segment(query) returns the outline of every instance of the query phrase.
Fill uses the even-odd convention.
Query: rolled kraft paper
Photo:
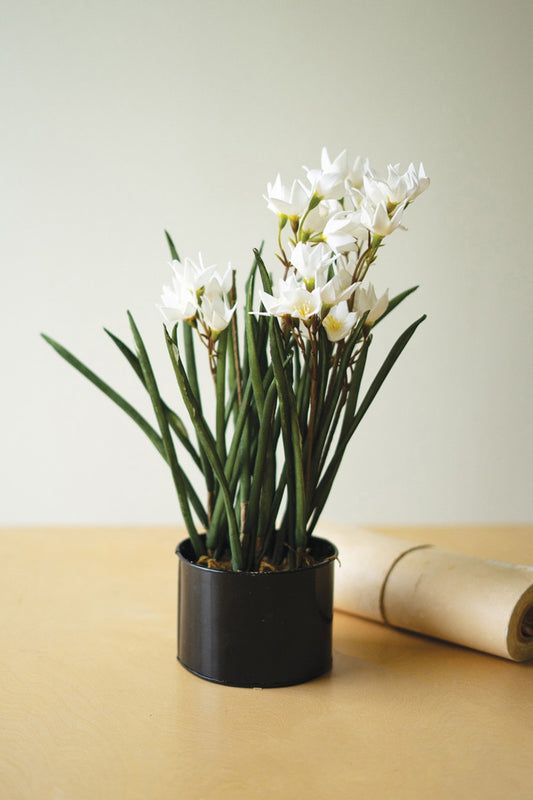
[[[533,567],[506,564],[442,550],[430,545],[419,545],[363,530],[340,534],[334,538],[340,554],[341,568],[336,572],[335,608],[397,627],[445,640],[516,661],[523,661],[533,658]]]

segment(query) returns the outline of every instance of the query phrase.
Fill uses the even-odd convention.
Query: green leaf
[[[138,411],[113,389],[62,345],[43,333],[41,336],[61,357],[100,390],[135,422],[148,437],[161,455],[166,459],[166,455],[162,440],[155,430]]]
[[[365,341],[357,357],[349,387],[342,429],[342,434],[346,434],[351,426],[357,405],[360,388],[365,368],[368,351],[372,340],[372,336],[368,336]]]
[[[197,516],[200,523],[205,530],[207,528],[208,522],[207,513],[203,504],[187,476],[185,472],[181,470],[185,487],[190,502]]]
[[[424,314],[407,328],[400,336],[391,349],[373,381],[367,391],[354,419],[345,435],[348,439],[352,436],[356,429],[392,368],[418,327],[428,316]]]
[[[273,369],[278,392],[282,433],[287,469],[287,485],[288,491],[287,506],[289,514],[288,527],[289,545],[292,541],[296,550],[301,551],[306,545],[305,511],[306,507],[304,473],[301,435],[298,417],[296,399],[292,385],[289,381],[285,370],[283,340],[282,334],[277,319],[271,315],[269,322],[270,348]],[[256,249],[255,253],[264,288],[267,293],[273,292],[270,278],[259,252]]]
[[[310,491],[314,490],[319,474],[326,459],[328,451],[335,433],[336,424],[340,411],[339,405],[345,398],[343,391],[347,371],[355,349],[361,339],[364,323],[369,312],[363,315],[347,340],[340,356],[334,367],[330,371],[329,383],[322,411],[317,427],[316,441],[314,446],[312,470],[313,476],[313,488],[309,487]]]
[[[226,413],[225,397],[226,391],[226,360],[228,335],[228,331],[224,330],[218,339],[216,374],[216,444],[217,450],[221,463],[224,464],[226,459],[225,423]]]
[[[310,527],[311,531],[315,526],[327,500],[347,446],[349,442],[389,373],[403,350],[419,325],[427,318],[425,314],[406,329],[397,340],[390,351],[367,391],[355,415],[350,423],[342,433],[335,452],[326,471],[317,488],[315,496],[313,519]]]
[[[216,476],[224,499],[228,521],[230,546],[232,557],[232,566],[235,571],[242,570],[243,566],[242,550],[240,544],[238,528],[228,483],[217,450],[216,443],[204,417],[181,360],[177,346],[166,332],[167,346],[178,384],[190,417],[196,429],[199,440],[212,468],[213,472]]]
[[[233,499],[242,468],[241,458],[242,454],[240,445],[245,425],[252,408],[251,402],[252,394],[251,380],[249,380],[244,390],[243,401],[236,422],[233,436],[225,466],[225,473],[231,496]],[[214,549],[220,546],[219,535],[222,517],[225,508],[223,495],[219,494],[216,500],[209,528],[207,543],[209,548]]]
[[[380,318],[374,323],[374,327],[382,321],[387,315],[410,295],[416,291],[420,287],[417,285],[400,293],[390,300],[386,310]]]
[[[128,311],[128,316],[147,390],[150,396],[167,456],[184,521],[197,558],[204,553],[205,549],[197,531],[190,510],[186,484],[184,479],[184,475],[178,462],[169,426],[155,378],[144,343],[132,315]]]
[[[318,398],[316,415],[317,422],[320,418],[325,400],[327,384],[330,371],[333,346],[329,339],[322,325],[318,332],[318,374],[317,378],[318,384],[318,390],[317,394]]]
[[[182,420],[164,401],[163,405],[167,419],[172,429],[193,459],[197,467],[201,470],[201,462],[197,452],[191,442],[189,438],[188,432]],[[146,388],[144,376],[138,358],[129,347],[116,336],[107,329],[104,328],[105,332],[112,340],[126,358],[139,378],[144,387]]]
[[[257,451],[253,473],[252,486],[247,509],[245,532],[247,536],[248,546],[248,561],[247,568],[250,569],[255,555],[255,545],[260,523],[259,507],[264,485],[265,474],[268,470],[272,455],[272,432],[273,422],[272,418],[277,398],[276,383],[272,382],[266,395],[264,407],[261,418],[258,438]]]
[[[181,260],[176,249],[173,241],[169,233],[165,230],[165,234],[167,242],[168,243],[172,259],[180,262]]]
[[[158,435],[156,431],[129,403],[64,347],[46,335],[41,333],[42,338],[65,360],[106,395],[134,421],[148,437],[159,453],[170,466],[162,438]],[[190,497],[193,506],[201,523],[205,525],[206,517],[206,512],[194,489],[185,475],[186,490]]]
[[[261,417],[264,403],[264,394],[263,383],[257,349],[257,337],[255,328],[259,327],[251,313],[247,313],[245,320],[245,335],[249,366],[255,398],[259,416]],[[253,291],[254,284],[252,277],[256,270],[257,262],[256,260],[248,284],[247,309],[250,310],[252,305]]]
[[[302,443],[295,398],[292,386],[288,380],[284,365],[282,346],[282,336],[277,319],[271,316],[270,321],[270,337],[272,362],[279,400],[281,425],[287,468],[289,494],[288,499],[289,514],[294,514],[294,530],[288,529],[289,543],[294,542],[295,550],[300,550],[306,546],[305,515],[305,488],[302,447]]]
[[[197,374],[196,361],[194,348],[193,331],[190,325],[186,323],[182,327],[184,345],[187,368],[188,381],[192,392],[194,393],[196,402],[201,410],[202,406]],[[201,461],[203,473],[209,498],[213,499],[215,487],[212,468],[209,458],[206,455],[202,443],[198,437],[198,432],[196,431],[197,435],[198,449]],[[207,512],[210,516],[211,507]]]
[[[254,254],[256,259],[257,265],[259,269],[264,289],[267,294],[272,294],[272,282],[265,265],[262,259],[261,254],[258,249],[254,249]]]

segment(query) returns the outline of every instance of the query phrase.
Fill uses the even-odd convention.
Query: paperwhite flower
[[[368,326],[373,325],[386,311],[389,303],[388,296],[388,290],[378,299],[373,285],[370,283],[367,289],[358,284],[354,294],[353,310],[360,316],[369,311],[365,324]]]
[[[388,168],[389,174],[389,180],[382,179],[372,173],[368,174],[364,176],[363,185],[364,194],[366,201],[375,206],[382,204],[387,208],[395,207],[407,199],[408,186],[403,177],[398,174],[390,173],[394,169],[390,164]]]
[[[200,255],[200,266],[187,257],[183,263],[175,260],[171,263],[173,274],[171,287],[164,285],[161,297],[162,304],[159,308],[170,329],[178,321],[190,321],[195,317],[198,307],[198,292],[202,287],[204,277],[208,279],[216,267],[205,268]]]
[[[167,324],[167,328],[171,328],[176,322],[185,321],[191,322],[196,318],[202,322],[207,330],[217,334],[228,325],[234,310],[230,309],[225,298],[231,288],[233,271],[230,263],[224,273],[220,272],[216,264],[205,266],[200,253],[196,262],[187,257],[182,263],[176,260],[172,262],[173,278],[171,287],[163,286],[161,312]]]
[[[319,289],[308,290],[305,285],[297,280],[293,273],[285,280],[279,281],[274,295],[261,291],[260,298],[268,315],[282,317],[287,316],[307,322],[314,316],[320,315],[322,304],[321,294]]]
[[[190,291],[188,287],[181,285],[175,281],[173,287],[164,286],[161,298],[162,304],[159,308],[167,324],[167,328],[170,333],[174,325],[178,322],[192,320],[195,316],[198,308],[196,294]]]
[[[199,316],[204,326],[210,334],[214,338],[229,325],[236,306],[230,307],[228,303],[227,296],[232,286],[233,270],[229,263],[226,270],[223,274],[216,267],[209,279],[205,284],[200,294]]]
[[[202,254],[199,252],[197,262],[188,257],[182,262],[175,260],[171,264],[174,275],[174,280],[175,284],[179,284],[183,289],[188,289],[192,292],[197,293],[203,289],[217,271],[217,265],[213,264],[208,266],[204,265]]]
[[[347,155],[346,149],[343,150],[332,162],[330,158],[326,147],[323,147],[321,153],[321,169],[323,173],[336,173],[344,180],[348,176]]]
[[[386,181],[370,171],[363,178],[364,193],[374,206],[383,203],[390,212],[399,205],[411,202],[429,186],[429,180],[421,163],[418,169],[411,163],[406,172],[400,173],[400,164],[388,165],[388,172]]]
[[[332,163],[329,157],[326,148],[322,148],[321,169],[311,169],[304,167],[308,180],[310,184],[311,194],[324,199],[339,199],[343,197],[345,193],[345,179],[348,173],[346,151],[342,151]]]
[[[362,234],[361,221],[361,215],[356,211],[348,211],[346,212],[340,212],[331,217],[326,224],[323,231],[323,238],[331,249],[336,253],[348,252],[357,248],[357,243]]]
[[[390,214],[386,202],[379,202],[376,206],[365,197],[361,205],[361,224],[375,235],[382,237],[389,235],[401,225],[404,211],[407,204],[406,200],[398,206]]]
[[[218,334],[227,328],[230,323],[236,308],[235,304],[231,309],[225,299],[220,295],[211,294],[210,296],[206,295],[202,296],[202,301],[200,313],[203,323],[214,339]]]
[[[349,170],[345,181],[348,188],[358,190],[362,189],[364,176],[370,172],[369,159],[364,160],[358,155],[351,169]]]
[[[337,271],[329,281],[322,286],[319,286],[323,305],[327,307],[334,306],[349,299],[355,290],[358,284],[352,283],[352,274],[345,269],[341,267]]]
[[[214,272],[210,275],[209,280],[203,285],[203,292],[205,296],[213,297],[219,295],[224,295],[228,294],[232,286],[233,274],[234,270],[229,262],[227,268],[223,274],[215,267]]]
[[[330,218],[336,214],[344,211],[343,207],[338,200],[330,199],[326,200],[322,200],[316,207],[312,208],[301,222],[301,229],[298,235],[303,235],[309,237],[315,234],[321,234]]]
[[[409,202],[411,202],[419,195],[429,187],[430,181],[426,174],[422,163],[419,164],[418,172],[411,162],[407,171],[410,177],[412,186],[409,197]]]
[[[347,302],[343,301],[332,308],[322,322],[322,324],[330,341],[335,342],[342,340],[348,335],[353,328],[356,322],[357,314],[349,311]]]
[[[321,170],[313,170],[309,171],[313,177],[317,173],[330,176],[334,175],[343,181],[345,187],[352,187],[358,189],[362,187],[364,175],[368,173],[370,169],[368,159],[364,160],[358,155],[351,168],[348,165],[348,160],[347,151],[343,150],[333,161],[329,156],[327,149],[323,147],[321,153]]]
[[[316,289],[310,292],[303,287],[291,293],[290,302],[290,313],[291,317],[300,319],[304,321],[310,320],[312,317],[320,314],[322,304],[320,291]]]
[[[335,260],[335,256],[327,246],[323,243],[312,245],[308,243],[298,242],[292,251],[290,258],[291,263],[295,269],[298,276],[307,283],[315,282],[320,275],[327,272],[329,265]]]
[[[279,215],[283,215],[290,218],[302,216],[305,212],[309,203],[310,196],[300,181],[295,180],[290,188],[288,188],[282,184],[280,175],[278,173],[274,184],[268,183],[266,199],[268,203],[268,208]]]

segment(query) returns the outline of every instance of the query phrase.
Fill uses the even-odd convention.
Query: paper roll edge
[[[509,623],[507,634],[507,648],[510,658],[515,661],[520,662],[528,660],[533,658],[533,586],[529,586],[519,598],[513,610]]]

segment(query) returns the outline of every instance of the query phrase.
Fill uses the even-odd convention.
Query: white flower
[[[331,249],[337,253],[346,252],[356,249],[358,240],[361,236],[362,232],[361,227],[361,217],[358,211],[349,211],[345,212],[340,212],[331,217],[326,224],[323,231],[323,237]]]
[[[370,172],[369,159],[364,160],[358,155],[352,167],[348,172],[346,179],[346,184],[348,188],[358,190],[362,188],[363,184],[364,176]]]
[[[260,298],[266,310],[266,314],[280,317],[289,316],[296,319],[300,319],[305,322],[311,320],[313,316],[320,315],[322,304],[320,290],[316,288],[310,291],[304,285],[296,279],[295,275],[291,274],[286,280],[280,280],[273,296],[261,290]]]
[[[422,163],[418,169],[411,163],[405,173],[400,173],[400,164],[388,165],[388,172],[386,181],[369,170],[363,179],[364,193],[374,206],[383,203],[390,212],[399,205],[411,202],[429,186],[429,179],[426,175]]]
[[[217,271],[217,264],[205,266],[201,253],[199,252],[197,262],[188,257],[182,262],[175,260],[171,264],[174,274],[174,279],[175,283],[179,283],[183,288],[187,288],[194,293],[201,291]]]
[[[209,333],[214,338],[229,325],[236,306],[230,307],[228,303],[227,296],[232,286],[233,270],[229,263],[226,270],[223,274],[216,267],[209,279],[205,284],[200,294],[199,316],[204,326]]]
[[[404,176],[399,174],[397,171],[399,165],[393,166],[389,164],[388,171],[388,179],[386,180],[380,178],[373,173],[365,174],[363,184],[364,190],[364,194],[371,204],[375,205],[384,204],[389,209],[398,205],[407,200],[409,186]]]
[[[390,214],[386,202],[380,202],[376,205],[364,197],[361,207],[361,224],[375,235],[382,237],[389,235],[396,229],[403,226],[401,225],[403,214],[407,204],[406,200],[397,206]]]
[[[323,147],[321,153],[321,168],[322,172],[327,174],[336,173],[344,180],[348,176],[347,157],[347,151],[344,149],[332,162],[330,158],[326,147]]]
[[[329,219],[336,214],[344,210],[341,204],[338,200],[331,199],[327,200],[323,200],[306,214],[305,219],[302,218],[300,234],[305,234],[309,236],[322,233]]]
[[[171,287],[164,285],[161,297],[162,304],[159,308],[170,328],[178,321],[190,321],[195,317],[198,307],[198,292],[202,286],[203,276],[208,277],[213,274],[214,266],[206,270],[200,257],[200,267],[189,258],[182,262],[175,260],[171,263],[173,274]]]
[[[335,260],[335,256],[327,246],[323,243],[312,245],[308,243],[298,242],[292,251],[290,258],[291,263],[296,271],[298,276],[303,279],[306,283],[316,281],[318,276],[326,272],[330,264]]]
[[[416,169],[412,162],[405,173],[401,173],[399,164],[388,166],[388,173],[386,185],[391,203],[400,203],[405,200],[411,202],[429,186],[429,179],[426,175],[422,164]]]
[[[319,287],[323,304],[328,307],[334,306],[349,299],[355,290],[358,284],[352,283],[352,274],[345,269],[341,267],[325,285]]]
[[[332,163],[329,157],[326,148],[322,148],[321,169],[311,169],[304,167],[310,186],[311,194],[324,199],[339,199],[343,197],[345,193],[345,179],[348,172],[346,151],[342,151]]]
[[[225,273],[220,273],[216,267],[209,279],[203,286],[204,295],[208,296],[219,295],[224,295],[228,294],[232,286],[233,274],[234,270],[229,262]]]
[[[290,312],[291,317],[300,319],[305,322],[320,314],[322,304],[320,292],[317,288],[309,292],[306,288],[302,287],[293,292],[290,298]]]
[[[173,278],[171,287],[164,286],[161,298],[162,304],[160,308],[168,327],[172,327],[176,322],[185,321],[192,323],[195,318],[200,320],[208,332],[212,332],[216,335],[228,325],[234,310],[230,309],[225,298],[231,288],[233,271],[230,263],[224,273],[220,272],[216,264],[205,266],[200,253],[196,262],[187,257],[182,263],[176,260],[172,262]]]
[[[198,308],[196,294],[190,291],[188,287],[181,285],[175,281],[173,287],[164,286],[161,297],[162,305],[158,307],[164,318],[170,333],[173,326],[178,322],[192,320],[195,316]]]
[[[342,301],[331,309],[322,322],[329,340],[335,342],[342,340],[348,335],[353,328],[357,318],[357,313],[349,311],[347,301]]]
[[[202,297],[201,312],[201,317],[205,327],[213,338],[216,338],[230,323],[233,315],[235,311],[236,305],[230,308],[225,299],[220,295],[213,294],[209,296],[206,294]]]
[[[411,162],[407,171],[410,177],[411,183],[411,188],[409,196],[409,202],[411,202],[419,195],[428,188],[430,181],[426,174],[422,163],[419,164],[418,172]]]
[[[355,160],[352,167],[348,167],[348,160],[347,151],[344,150],[332,161],[329,156],[327,149],[323,147],[321,153],[321,170],[313,170],[309,171],[313,177],[320,172],[322,176],[337,176],[343,183],[346,188],[361,188],[363,184],[363,178],[370,170],[368,159],[363,160],[359,155]]]
[[[368,326],[372,325],[386,312],[388,305],[388,290],[378,299],[373,285],[369,284],[367,290],[360,285],[357,286],[354,295],[353,307],[358,316],[361,316],[368,311],[369,312],[365,324]]]
[[[268,203],[268,208],[279,215],[283,215],[290,218],[302,216],[305,212],[309,203],[310,196],[301,182],[295,180],[290,188],[288,188],[282,184],[280,175],[278,173],[274,184],[268,183],[266,199]]]

